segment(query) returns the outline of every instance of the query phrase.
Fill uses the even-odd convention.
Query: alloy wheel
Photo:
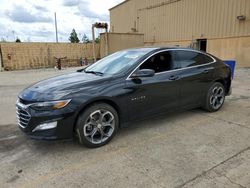
[[[99,109],[101,110],[97,110],[91,113],[85,122],[84,126],[83,127],[83,132],[86,139],[93,144],[99,144],[104,142],[109,139],[112,135],[114,131],[115,127],[115,119],[113,114],[109,111],[104,109]]]
[[[212,94],[210,98],[210,104],[215,110],[219,109],[222,105],[224,101],[224,89],[221,87],[214,87],[212,91]]]

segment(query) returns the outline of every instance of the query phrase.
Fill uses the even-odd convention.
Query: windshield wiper
[[[96,71],[88,71],[84,70],[85,73],[89,73],[97,75],[103,75],[104,73]]]

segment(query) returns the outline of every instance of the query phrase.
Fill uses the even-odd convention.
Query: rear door
[[[175,56],[177,56],[180,67],[179,73],[180,77],[180,97],[180,104],[182,107],[186,107],[197,106],[203,104],[204,100],[205,97],[208,90],[209,86],[213,79],[213,75],[214,67],[210,65],[214,62],[213,58],[205,54],[196,51],[190,50],[175,50]]]

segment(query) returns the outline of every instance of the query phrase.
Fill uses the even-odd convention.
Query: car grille
[[[16,110],[18,125],[23,128],[25,128],[28,124],[30,120],[31,117],[29,113],[24,109],[19,106],[16,106]]]

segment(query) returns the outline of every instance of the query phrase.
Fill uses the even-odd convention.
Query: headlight
[[[57,101],[45,102],[40,102],[32,104],[30,106],[32,109],[40,111],[46,111],[55,110],[63,108],[68,105],[68,103],[72,100],[70,99],[66,100]]]

